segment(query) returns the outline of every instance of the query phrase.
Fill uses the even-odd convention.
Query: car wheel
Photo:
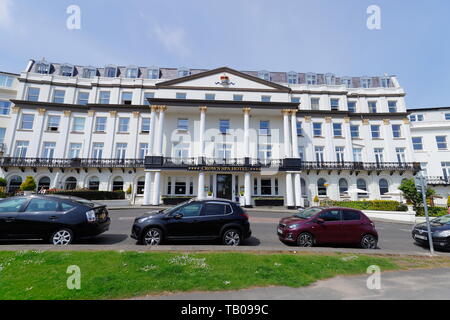
[[[144,245],[148,245],[155,246],[160,245],[162,242],[162,232],[160,229],[156,228],[149,228],[145,233],[143,237],[142,242]]]
[[[72,243],[73,239],[73,233],[71,230],[67,229],[63,228],[65,229],[60,229],[56,231],[51,235],[50,242],[54,245],[68,245]]]
[[[226,231],[225,232],[223,236],[223,243],[224,245],[233,246],[237,246],[240,244],[241,240],[241,235],[239,231],[235,229],[230,229]]]
[[[309,233],[307,232],[303,232],[305,233],[302,233],[298,236],[297,241],[298,246],[303,247],[312,247],[314,244],[314,240],[313,236]]]
[[[361,247],[365,249],[376,249],[377,247],[377,238],[374,236],[370,234],[366,234],[368,235],[364,235],[361,240]]]

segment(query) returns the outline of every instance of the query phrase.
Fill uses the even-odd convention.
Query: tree
[[[413,206],[415,210],[422,207],[423,205],[422,193],[417,190],[414,179],[413,178],[409,179],[404,179],[398,189],[403,192],[403,194],[406,200],[410,202]],[[432,198],[435,194],[435,190],[431,188],[426,188],[426,197],[427,199]]]
[[[27,176],[25,180],[20,186],[20,190],[23,191],[35,191],[37,187],[36,183],[33,177],[31,176]]]

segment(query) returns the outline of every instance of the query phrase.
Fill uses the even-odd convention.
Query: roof
[[[416,112],[427,111],[431,111],[446,110],[450,110],[450,106],[443,106],[439,107],[433,107],[415,108],[411,108],[406,111],[411,112],[413,113]]]

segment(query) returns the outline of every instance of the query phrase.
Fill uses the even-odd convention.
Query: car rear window
[[[75,205],[63,202],[62,201],[61,206],[63,211],[68,211],[76,207]]]
[[[356,211],[350,210],[343,210],[343,220],[345,221],[349,221],[360,220],[361,218],[360,213]]]
[[[203,215],[206,216],[210,216],[221,215],[230,214],[232,211],[231,206],[227,204],[213,203],[207,203],[206,205],[205,203]]]

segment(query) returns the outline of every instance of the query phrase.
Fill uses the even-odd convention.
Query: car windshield
[[[322,211],[322,208],[308,208],[295,215],[297,217],[304,219],[308,219],[310,218],[321,211]]]
[[[450,224],[450,215],[445,215],[443,216],[432,220],[433,223],[436,223],[444,225],[446,224]]]

